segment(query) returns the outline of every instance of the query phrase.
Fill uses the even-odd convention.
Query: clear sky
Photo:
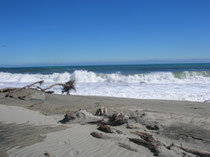
[[[129,63],[141,63],[141,61],[149,60],[154,62],[159,60],[168,61],[190,60],[195,61],[210,61],[210,0],[0,0],[0,65],[20,65],[47,64],[104,63],[124,62]]]

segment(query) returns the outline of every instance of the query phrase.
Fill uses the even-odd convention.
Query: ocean
[[[76,92],[72,91],[71,94],[74,95],[108,96],[115,97],[119,97],[143,99],[153,99],[176,100],[182,100],[203,102],[210,99],[210,63],[200,63],[198,64],[151,64],[129,65],[108,65],[86,66],[59,66],[37,67],[32,67],[0,68],[0,88],[9,87],[21,87],[36,81],[43,80],[46,82],[42,85],[43,88],[55,83],[62,82],[66,82],[71,79],[76,80]],[[61,90],[59,86],[52,89],[58,94],[61,94]]]

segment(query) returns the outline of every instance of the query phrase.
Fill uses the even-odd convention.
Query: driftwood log
[[[133,138],[127,138],[131,141],[139,145],[141,145],[147,148],[152,152],[154,156],[157,156],[159,153],[158,147],[160,146],[160,141],[154,139],[152,135],[145,132],[135,131],[137,132],[130,132],[137,135],[141,137],[141,139]]]
[[[71,80],[65,83],[57,83],[52,85],[48,87],[43,89],[39,87],[36,87],[39,89],[43,92],[48,92],[45,90],[48,90],[56,86],[62,86],[62,93],[67,93],[65,94],[69,95],[71,90],[77,91],[76,90],[75,85],[75,81],[73,80]]]
[[[154,156],[158,156],[159,152],[158,148],[157,147],[157,146],[152,143],[141,139],[133,138],[128,138],[130,141],[135,143],[136,144],[141,145],[147,148],[152,152]]]
[[[91,135],[96,138],[106,139],[110,139],[110,137],[101,133],[97,132],[92,132]]]
[[[130,132],[137,135],[143,139],[144,140],[152,143],[158,146],[161,144],[158,140],[155,140],[151,134],[144,132],[138,131],[134,131],[136,132]]]
[[[115,113],[111,115],[108,115],[108,120],[99,120],[86,123],[83,124],[96,124],[100,126],[106,125],[107,126],[109,125],[113,126],[117,126],[122,125],[128,122],[128,118],[126,117],[124,113],[120,112],[119,113]]]
[[[98,127],[98,130],[102,131],[106,133],[114,133],[114,131],[112,127],[108,125],[102,125]]]
[[[111,116],[109,117],[109,121],[110,125],[115,126],[123,125],[124,124],[128,122],[128,120],[125,115],[125,114],[121,112],[119,113],[115,113]]]
[[[182,146],[178,146],[178,145],[173,144],[171,145],[170,146],[170,147],[174,147],[173,146],[178,148],[188,153],[190,153],[200,157],[210,157],[210,152],[204,151],[193,149],[187,148]]]
[[[39,85],[43,84],[44,81],[42,80],[40,81],[38,81],[26,86],[25,86],[21,88],[6,88],[0,89],[0,93],[4,93],[8,92],[6,96],[9,97],[10,97],[10,94],[21,91],[23,89],[27,89],[32,87],[33,86],[34,86],[38,89],[42,91],[43,92],[51,94],[55,92],[53,91],[46,91],[54,87],[55,86],[62,86],[62,93],[65,93],[69,95],[71,90],[77,91],[76,90],[75,85],[75,81],[73,80],[71,80],[65,83],[57,83],[50,86],[46,88],[44,88],[44,89],[38,86],[35,86],[37,84],[41,84]]]
[[[17,88],[2,88],[4,89],[0,89],[0,93],[4,93],[13,91],[19,89]]]
[[[0,93],[3,92],[1,93],[10,92],[8,93],[16,92],[20,91],[20,90],[29,88],[35,85],[36,84],[40,84],[40,85],[45,81],[38,81],[36,82],[31,84],[23,87],[21,88],[6,88],[0,89]]]
[[[31,87],[37,84],[41,84],[40,85],[45,81],[41,80],[43,81],[38,81],[31,84],[23,87],[21,88],[6,88],[0,89],[0,93],[1,93],[10,92],[8,93],[13,92],[17,92],[23,89],[26,89]]]
[[[37,84],[43,85],[42,84],[45,82],[42,80],[40,81],[38,81],[29,85],[25,86],[19,89],[21,90],[22,89],[26,89],[31,87]]]

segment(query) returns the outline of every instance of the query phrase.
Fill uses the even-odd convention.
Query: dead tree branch
[[[76,91],[75,85],[75,81],[73,80],[71,80],[65,83],[57,83],[50,86],[46,88],[44,88],[44,89],[38,86],[36,86],[34,85],[39,84],[41,85],[44,81],[42,80],[40,81],[38,81],[29,85],[25,86],[21,88],[6,88],[0,89],[0,93],[3,93],[8,92],[7,96],[8,96],[13,93],[16,92],[21,91],[23,89],[27,89],[32,87],[33,86],[34,86],[38,89],[42,91],[43,92],[52,94],[53,93],[55,92],[53,91],[46,91],[56,86],[62,86],[62,93],[70,94],[71,89],[72,90]]]
[[[48,90],[56,86],[62,86],[63,90],[62,88],[62,93],[70,94],[71,89],[72,90],[76,91],[75,85],[75,81],[73,80],[71,80],[65,83],[57,83],[50,86],[46,88],[42,89],[42,88],[37,86],[37,88],[41,90],[42,92],[46,92],[46,90]]]
[[[17,92],[23,89],[27,89],[37,84],[41,84],[39,85],[43,84],[44,81],[42,80],[40,81],[38,81],[31,84],[23,87],[15,91],[16,92]]]

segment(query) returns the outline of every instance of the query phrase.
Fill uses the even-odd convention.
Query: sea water
[[[55,67],[57,66],[45,67],[32,67],[0,68],[0,88],[9,87],[21,87],[39,80],[44,80],[43,88],[55,83],[66,82],[73,78],[76,82],[76,92],[72,91],[71,94],[74,95],[107,96],[143,99],[154,99],[177,100],[199,101],[200,102],[210,99],[210,64],[203,64],[164,64],[118,65],[109,65],[87,66],[63,66]],[[61,87],[54,87],[53,89],[57,94],[61,94]]]

